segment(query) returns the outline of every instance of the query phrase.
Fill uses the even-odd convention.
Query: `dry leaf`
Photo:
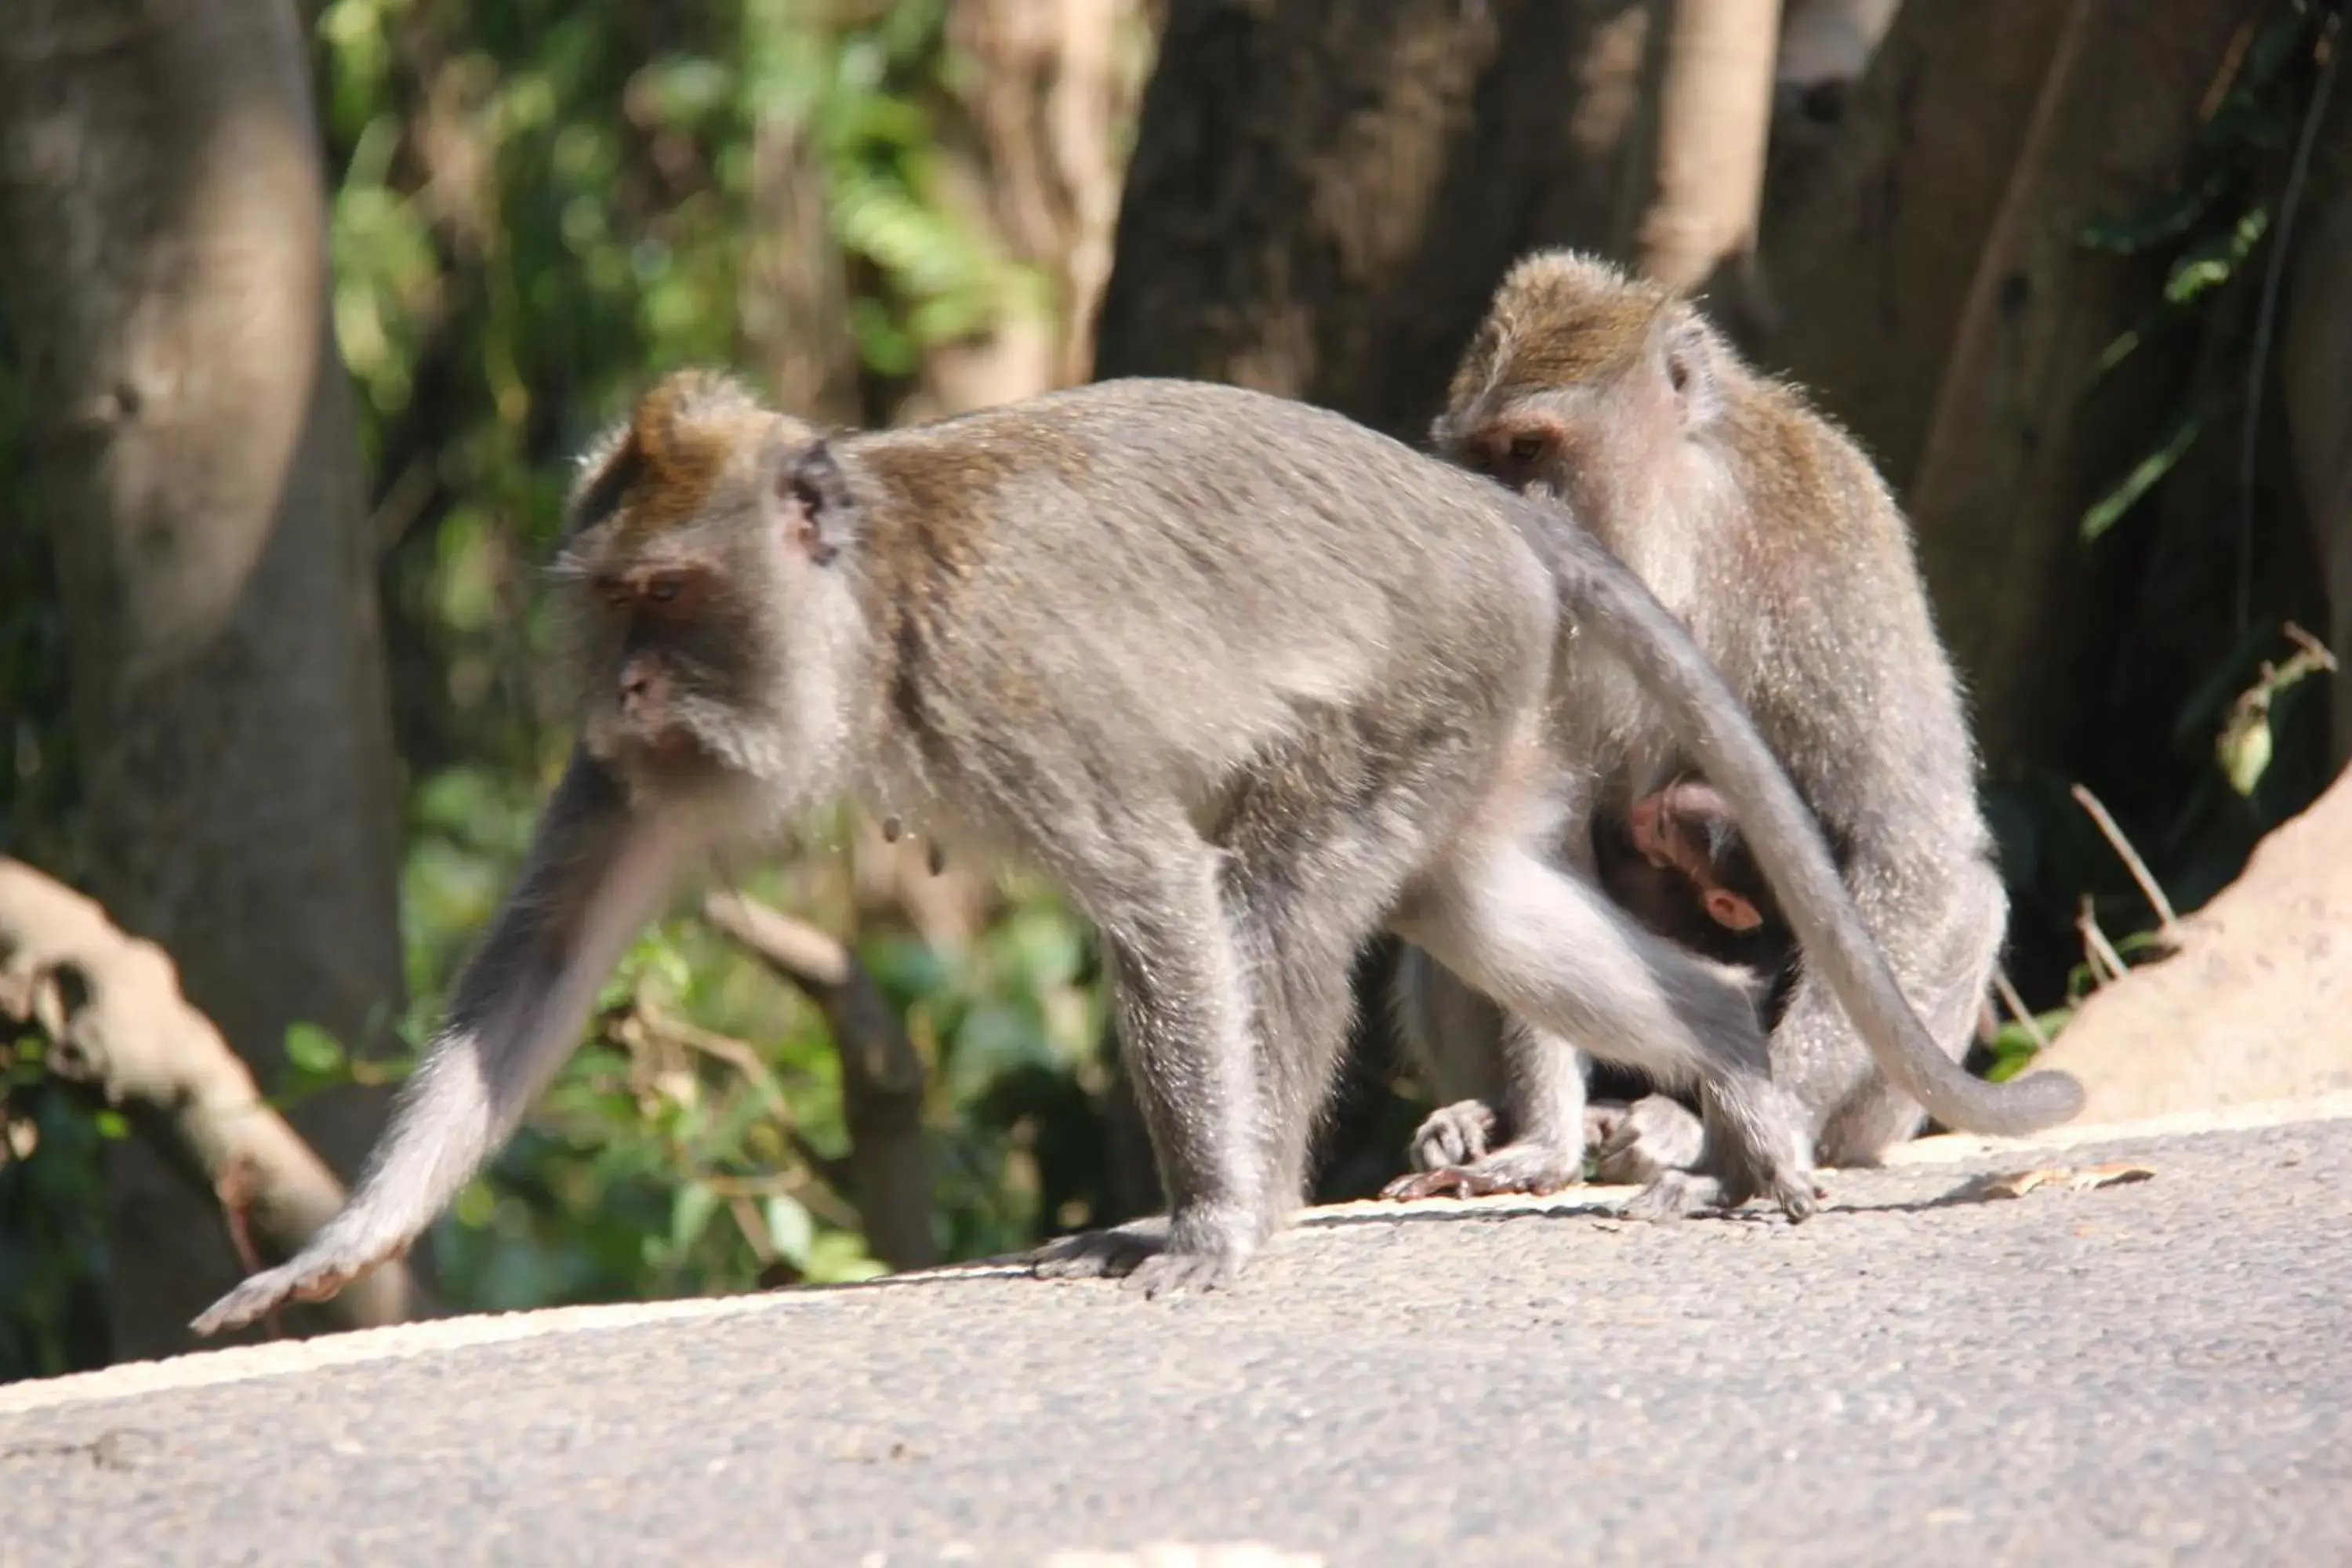
[[[2120,1162],[2079,1168],[2059,1166],[1979,1176],[1964,1184],[1956,1196],[1984,1201],[2018,1198],[2040,1186],[2056,1184],[2075,1192],[2153,1179],[2155,1173],[2152,1167]]]

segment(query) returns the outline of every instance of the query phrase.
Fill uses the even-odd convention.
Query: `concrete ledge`
[[[856,1286],[803,1288],[722,1298],[587,1306],[448,1318],[313,1339],[204,1351],[161,1361],[125,1363],[86,1373],[0,1386],[0,1416],[158,1393],[289,1375],[321,1368],[404,1359],[445,1350],[697,1319],[714,1319],[770,1310],[814,1310],[845,1293],[1026,1272],[1019,1264],[999,1258],[908,1273]],[[1893,1151],[1886,1163],[1891,1169],[1931,1166],[2009,1152],[2070,1148],[2143,1138],[2214,1133],[2352,1118],[2352,1091],[2305,1100],[2279,1101],[2121,1123],[2071,1125],[2032,1139],[1999,1140],[1949,1134],[1919,1140]],[[1496,1217],[1516,1214],[1608,1213],[1631,1197],[1636,1188],[1589,1185],[1551,1196],[1427,1200],[1409,1206],[1370,1201],[1318,1207],[1300,1214],[1293,1234],[1311,1239],[1318,1229],[1449,1211]]]

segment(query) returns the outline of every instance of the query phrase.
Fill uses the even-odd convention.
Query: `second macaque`
[[[1503,283],[1458,371],[1433,437],[1439,451],[1517,489],[1559,498],[1682,618],[1752,713],[1835,849],[1843,880],[1948,1059],[1969,1047],[2005,931],[2008,903],[1975,791],[1976,756],[1958,680],[1936,631],[1906,520],[1864,454],[1793,387],[1752,370],[1687,300],[1589,257],[1550,252],[1524,259]],[[1400,1021],[1441,1104],[1412,1151],[1418,1172],[1391,1192],[1542,1189],[1580,1178],[1588,1133],[1582,1074],[1556,1067],[1578,1048],[1485,1003],[1423,955],[1408,952],[1400,971]],[[1594,868],[1612,827],[1634,838],[1637,802],[1659,801],[1648,850],[1619,858],[1629,906],[1689,921],[1687,946],[1720,958],[1736,931],[1770,934],[1776,921],[1730,879],[1738,837],[1727,815],[1707,855],[1685,855],[1672,784],[1711,766],[1663,734],[1643,698],[1570,640],[1559,652],[1572,699],[1556,701],[1558,746],[1583,763],[1596,836],[1559,846],[1567,863]],[[1879,1070],[1810,959],[1793,977],[1769,1040],[1775,1079],[1798,1100],[1824,1164],[1867,1164],[1926,1120],[1921,1105]],[[1703,1167],[1708,1156],[1697,1120],[1664,1093],[1651,1095],[1613,1128],[1601,1173],[1622,1181]],[[1706,885],[1659,884],[1671,868]],[[1501,1105],[1477,1089],[1505,1084]]]

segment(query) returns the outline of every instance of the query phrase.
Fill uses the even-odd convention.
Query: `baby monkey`
[[[1683,776],[1634,804],[1624,820],[1622,850],[1597,843],[1602,887],[1660,934],[1728,962],[1751,963],[1763,955],[1757,943],[1777,943],[1786,952],[1786,931],[1775,901],[1720,794],[1701,779]],[[1615,823],[1596,823],[1596,836]]]
[[[1507,276],[1460,367],[1433,436],[1440,453],[1527,493],[1559,497],[1683,619],[1748,709],[1835,848],[1845,885],[1948,1059],[1965,1053],[2006,927],[2007,902],[1975,792],[1976,758],[1954,672],[1934,629],[1906,521],[1865,456],[1793,388],[1753,372],[1685,300],[1570,252],[1529,256]],[[1601,848],[1570,835],[1556,850],[1568,864],[1591,865],[1620,824],[1646,849],[1601,867],[1604,880],[1656,929],[1717,957],[1744,931],[1769,962],[1780,917],[1733,878],[1741,858],[1736,814],[1708,783],[1660,784],[1706,767],[1668,735],[1645,700],[1572,638],[1564,647],[1556,744],[1582,769]],[[1583,1085],[1560,1041],[1476,1002],[1423,955],[1409,954],[1399,976],[1402,1024],[1443,1104],[1415,1142],[1413,1162],[1424,1173],[1469,1164],[1478,1190],[1576,1181],[1584,1152]],[[1796,1099],[1823,1163],[1864,1164],[1922,1124],[1922,1104],[1876,1065],[1808,950],[1769,1038],[1776,1081]],[[1613,1180],[1643,1180],[1704,1161],[1702,1128],[1674,1100],[1653,1095],[1616,1127],[1602,1169]],[[1699,900],[1654,876],[1662,861],[1694,879]]]
[[[973,862],[1012,858],[1045,870],[1094,921],[1170,1213],[1165,1221],[1066,1238],[1039,1254],[1040,1274],[1126,1276],[1146,1293],[1225,1281],[1303,1200],[1310,1134],[1348,1032],[1353,959],[1384,928],[1423,948],[1524,1016],[1667,1082],[1695,1082],[1732,1202],[1764,1194],[1802,1218],[1816,1193],[1746,994],[1705,962],[1649,933],[1546,851],[1559,831],[1562,772],[1542,719],[1562,615],[1633,677],[1732,805],[1793,925],[1895,1068],[1983,1131],[2046,1125],[2075,1111],[2074,1084],[1978,1084],[1938,1055],[1856,919],[1818,828],[1738,705],[1672,616],[1568,516],[1319,409],[1224,386],[1144,380],[1094,384],[908,430],[828,434],[767,409],[726,379],[688,372],[661,382],[588,455],[557,565],[582,734],[522,868],[350,1205],[294,1259],[244,1282],[197,1321],[199,1332],[245,1323],[289,1298],[318,1299],[409,1245],[498,1147],[576,1041],[607,969],[688,862],[772,840],[806,809],[845,795]]]

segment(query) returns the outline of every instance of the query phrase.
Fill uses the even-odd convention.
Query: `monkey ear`
[[[821,437],[807,445],[780,452],[772,462],[763,501],[790,542],[817,566],[830,565],[851,530],[856,507],[846,479],[828,445]]]
[[[1710,426],[1721,413],[1722,402],[1718,363],[1711,334],[1705,322],[1687,310],[1675,310],[1665,319],[1657,341],[1659,369],[1678,403],[1685,430],[1695,431]]]
[[[1760,914],[1749,900],[1727,889],[1716,888],[1707,889],[1704,896],[1704,903],[1709,916],[1720,926],[1735,931],[1750,931],[1762,923]]]

